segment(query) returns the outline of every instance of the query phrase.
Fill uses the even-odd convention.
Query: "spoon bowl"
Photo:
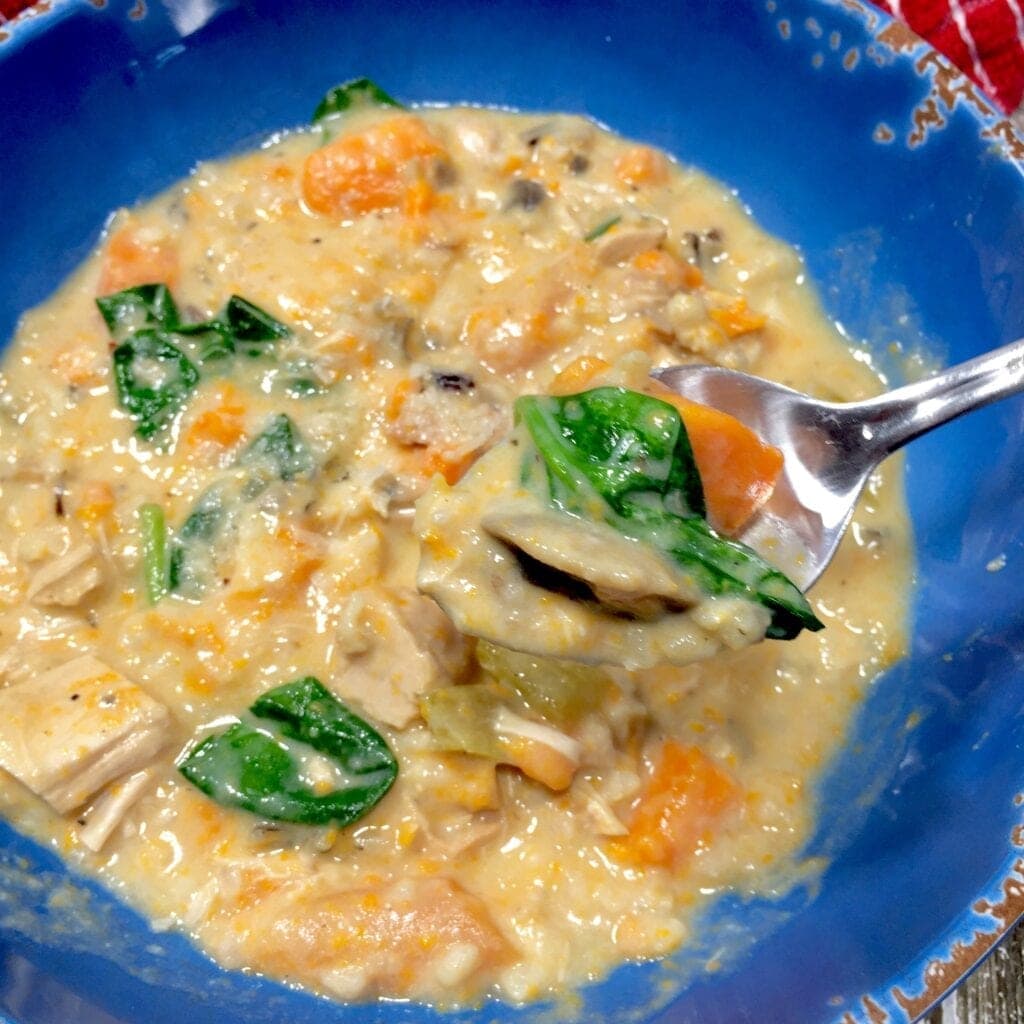
[[[809,589],[828,566],[851,519],[856,501],[871,473],[883,459],[913,439],[965,413],[1024,390],[1024,338],[926,379],[865,401],[850,403],[824,402],[765,379],[711,365],[687,365],[659,368],[652,376],[686,398],[733,415],[784,454],[783,468],[772,496],[739,537],[787,574],[803,590]]]

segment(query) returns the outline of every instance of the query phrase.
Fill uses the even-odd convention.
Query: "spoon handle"
[[[897,389],[879,397],[847,407],[862,422],[862,442],[870,447],[879,460],[921,435],[963,414],[998,400],[1024,391],[1024,337],[1005,346],[955,366],[931,378]]]

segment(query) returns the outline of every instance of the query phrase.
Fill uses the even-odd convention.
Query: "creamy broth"
[[[116,215],[98,251],[49,302],[25,315],[2,364],[0,542],[0,754],[11,771],[0,790],[3,815],[123,893],[161,927],[182,929],[225,966],[250,968],[346,1001],[398,995],[452,1005],[492,994],[512,1001],[539,998],[602,975],[625,959],[662,957],[690,939],[698,911],[719,892],[774,893],[794,879],[815,818],[814,788],[874,677],[901,654],[911,562],[898,462],[874,474],[836,559],[810,597],[826,628],[681,667],[579,669],[599,698],[556,725],[573,743],[566,779],[443,748],[420,714],[424,695],[506,671],[553,672],[463,637],[417,586],[416,502],[438,474],[452,483],[511,429],[511,403],[518,394],[544,394],[581,355],[635,368],[697,360],[739,367],[829,399],[853,400],[877,393],[880,381],[823,317],[796,253],[760,231],[734,196],[704,175],[577,118],[449,108],[405,113],[369,108],[332,124],[328,145],[317,131],[292,134],[237,159],[207,164],[155,201]],[[397,781],[369,814],[344,828],[275,823],[213,801],[179,774],[177,762],[198,740],[239,719],[266,690],[312,675],[382,734],[398,762]],[[214,317],[236,293],[290,329],[261,353],[201,362],[198,384],[156,438],[144,438],[118,399],[110,357],[115,344],[94,300],[126,287],[162,281],[189,323]],[[667,740],[722,796],[672,856],[631,856],[629,845]],[[197,588],[147,599],[139,507],[157,506],[174,533],[212,492],[230,503],[230,523],[193,566]],[[256,485],[243,452],[282,413],[296,426],[309,466]],[[301,769],[315,787],[335,770],[310,756]],[[39,766],[48,755],[89,761],[88,769]],[[86,754],[64,741],[78,729],[96,741]],[[536,713],[531,728],[554,728]]]

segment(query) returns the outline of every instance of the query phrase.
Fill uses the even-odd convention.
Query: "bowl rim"
[[[834,1024],[912,1024],[922,1018],[979,968],[1024,917],[1024,790],[1012,797],[1020,819],[1007,837],[1002,864],[979,889],[975,900],[954,918],[938,938],[920,952],[917,958],[874,988],[850,1000],[851,1007],[835,1018]],[[999,111],[956,66],[898,19],[866,0],[806,0],[810,3],[859,21],[894,63],[908,64],[927,90],[925,98],[941,99],[940,119],[961,105],[979,128],[979,137],[990,142],[997,157],[1013,167],[1024,180],[1024,106],[1010,116]],[[96,16],[121,16],[118,0],[38,0],[9,19],[0,17],[0,62],[80,10]],[[933,129],[916,118],[917,110],[911,112],[920,136],[915,143],[913,131],[906,142],[912,147],[926,142],[931,130],[942,130],[944,120]],[[136,0],[126,16],[136,21],[146,18],[145,0]],[[775,13],[778,0],[765,0],[765,9]],[[20,1023],[0,1012],[0,1024]]]

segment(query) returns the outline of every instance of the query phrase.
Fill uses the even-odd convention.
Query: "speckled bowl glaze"
[[[898,348],[955,361],[1024,335],[1024,144],[936,54],[859,0],[696,0],[638,5],[621,0],[436,0],[431,4],[358,0],[283,4],[275,0],[67,0],[38,6],[0,29],[0,219],[5,258],[0,263],[0,339],[11,336],[19,312],[43,299],[90,250],[109,211],[153,194],[187,173],[197,160],[248,148],[274,129],[302,122],[326,87],[355,74],[370,74],[403,99],[579,111],[671,151],[736,187],[763,226],[802,248],[829,312],[894,373]],[[0,1011],[19,1024],[178,1024],[479,1021],[524,1024],[568,1017],[607,1022],[826,1024],[908,1022],[924,1012],[996,943],[1024,908],[1024,610],[1018,575],[1024,555],[1024,404],[1019,399],[978,413],[912,445],[906,465],[919,562],[910,656],[876,683],[845,750],[820,786],[820,827],[807,852],[831,862],[817,886],[796,889],[778,901],[721,900],[708,913],[701,943],[663,964],[628,965],[559,1006],[500,1007],[447,1015],[409,1004],[341,1007],[254,977],[220,971],[179,936],[152,933],[144,921],[94,884],[70,877],[54,855],[0,825]]]

